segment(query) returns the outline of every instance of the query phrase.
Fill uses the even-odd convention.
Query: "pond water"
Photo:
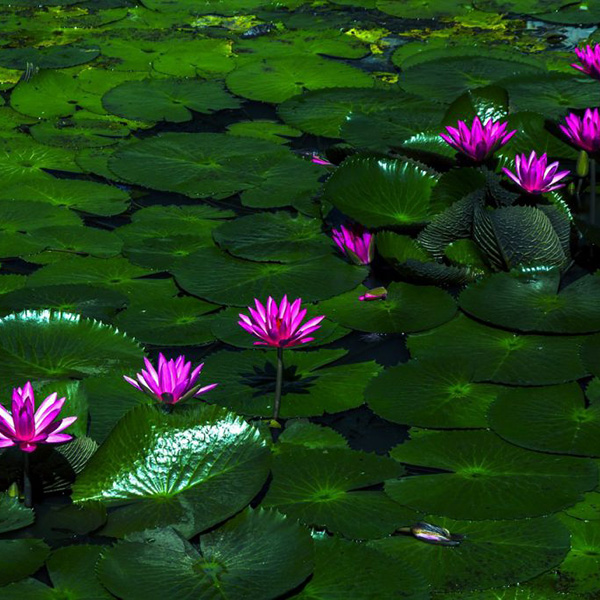
[[[235,600],[522,600],[600,599],[600,297],[596,157],[600,147],[600,46],[595,53],[600,10],[594,3],[562,0],[47,0],[0,0],[0,402],[11,414],[0,409],[0,600],[220,599]]]

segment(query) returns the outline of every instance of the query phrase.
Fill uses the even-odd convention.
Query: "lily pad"
[[[360,489],[380,483],[386,479],[397,477],[404,470],[388,458],[346,449],[304,449],[296,447],[290,447],[273,458],[273,478],[262,505],[279,511],[311,527],[323,527],[332,532],[356,539],[374,539],[389,534],[401,526],[411,524],[416,518],[416,514],[389,499],[382,491],[360,491]]]
[[[50,45],[46,47],[30,48],[1,48],[0,53],[0,66],[7,68],[25,70],[28,62],[41,69],[55,69],[75,66],[89,62],[95,59],[100,53],[100,48],[71,45]],[[44,2],[44,4],[59,4],[64,5],[73,4],[75,0],[66,0],[66,2]],[[29,2],[29,4],[38,6],[38,2]]]
[[[254,298],[278,297],[288,294],[291,298],[300,296],[307,301],[313,301],[331,297],[353,288],[366,277],[366,268],[352,265],[332,255],[320,256],[290,263],[256,262],[233,258],[215,248],[203,248],[182,259],[172,271],[178,283],[185,291],[209,301],[225,305],[244,306],[253,302]]]
[[[506,388],[492,406],[489,415],[491,428],[499,435],[511,443],[528,449],[553,453],[600,457],[600,404],[595,403],[587,407],[581,388],[576,382],[557,386],[534,388]]]
[[[61,226],[41,227],[35,230],[35,239],[43,244],[46,252],[65,253],[71,253],[81,255],[89,255],[100,258],[114,257],[120,254],[123,242],[114,232],[89,226],[85,228],[85,232],[82,236],[82,230],[80,226],[61,225]]]
[[[235,94],[242,97],[263,102],[280,103],[304,91],[335,87],[344,87],[367,88],[373,86],[374,81],[368,73],[340,62],[304,55],[299,56],[277,56],[261,60],[249,61],[240,65],[227,76],[226,81],[227,87]]]
[[[400,3],[395,0],[377,0],[376,6],[378,10],[396,17],[407,19],[430,19],[442,17],[455,17],[471,10],[471,5],[463,0],[435,0],[435,2],[422,2],[422,0],[407,0]]]
[[[576,503],[584,492],[595,488],[598,476],[597,468],[592,460],[569,457],[546,455],[522,449],[507,443],[490,431],[455,431],[433,432],[424,430],[414,434],[411,440],[395,447],[390,455],[401,462],[428,468],[443,469],[443,473],[409,477],[387,483],[386,491],[393,499],[416,510],[461,519],[479,520],[494,519],[518,519],[540,516],[559,511]]]
[[[412,356],[420,360],[427,359],[441,361],[454,357],[474,369],[474,377],[481,382],[486,381],[516,385],[547,385],[577,380],[589,373],[578,355],[584,338],[580,336],[549,336],[518,334],[482,325],[462,315],[452,321],[430,332],[409,336],[408,346]]]
[[[17,498],[10,497],[7,493],[0,494],[0,533],[4,533],[26,527],[34,522],[35,517],[32,509],[28,508],[21,504]]]
[[[109,514],[108,522],[102,531],[106,535],[120,537],[128,533],[156,527],[172,526],[184,535],[190,537],[233,515],[247,505],[264,484],[269,468],[269,452],[258,431],[239,417],[220,408],[199,405],[167,415],[158,408],[143,406],[134,409],[121,419],[79,477],[73,489],[74,502],[100,500],[108,506],[120,508]]]
[[[431,193],[436,181],[436,176],[415,163],[394,159],[354,156],[345,160],[328,181],[325,187],[325,198],[345,214],[368,227],[389,226],[405,226],[425,223],[430,219],[429,206]]]
[[[583,500],[571,507],[564,512],[571,517],[585,521],[594,520],[600,520],[600,491],[593,491],[584,494]]]
[[[192,80],[146,79],[147,80],[124,82],[106,93],[101,100],[105,109],[114,114],[130,119],[145,121],[166,121],[178,123],[192,120],[192,111],[203,113],[210,113],[224,109],[234,109],[239,107],[239,101],[228,94],[219,82],[203,82]]]
[[[321,415],[325,413],[335,413],[359,406],[364,402],[364,389],[371,378],[380,372],[381,367],[372,361],[338,367],[326,366],[345,355],[346,350],[340,349],[309,352],[284,352],[283,392],[280,413],[283,418]],[[212,355],[204,367],[203,374],[206,380],[223,382],[216,389],[212,390],[210,399],[242,414],[267,417],[273,413],[276,370],[276,351],[255,350],[236,352],[223,351]]]
[[[313,566],[313,547],[309,533],[294,522],[273,511],[260,510],[245,511],[218,529],[201,537],[198,550],[170,529],[151,532],[145,538],[119,543],[106,552],[98,567],[99,580],[112,592],[124,600],[137,600],[141,595],[148,600],[160,600],[175,591],[179,600],[193,600],[220,596],[229,600],[244,600],[250,597],[256,600],[270,600],[297,586],[311,573]],[[171,559],[164,561],[166,555]]]
[[[446,429],[465,428],[484,428],[488,425],[487,412],[490,405],[504,388],[497,385],[474,382],[473,367],[460,361],[449,359],[442,361],[433,361],[425,359],[413,361],[389,368],[371,382],[366,392],[368,405],[377,414],[392,422],[421,427]]]
[[[44,563],[50,552],[50,548],[41,540],[35,539],[5,539],[0,541],[0,587],[21,579],[36,572]]]
[[[239,121],[228,126],[227,130],[230,135],[246,137],[254,137],[267,140],[279,144],[287,144],[290,140],[286,138],[300,137],[303,133],[295,128],[278,122],[265,119],[259,119],[250,121]]]
[[[410,536],[395,536],[371,542],[370,546],[388,555],[398,562],[405,563],[425,575],[426,579],[436,592],[460,591],[461,597],[469,598],[466,594],[469,590],[490,588],[519,583],[532,578],[558,566],[569,550],[569,533],[556,516],[514,521],[459,521],[432,516],[423,520],[446,528],[454,533],[464,535],[465,539],[457,547],[447,547],[425,543]],[[490,591],[476,600],[490,600],[504,597],[495,595]],[[514,598],[507,595],[507,600]]]
[[[385,299],[374,301],[359,301],[358,298],[369,290],[361,287],[319,304],[319,309],[331,319],[346,327],[361,331],[380,333],[409,333],[434,328],[452,319],[456,313],[456,306],[452,297],[444,291],[432,286],[415,286],[410,284],[393,282],[387,288],[387,295]]]
[[[339,448],[348,448],[347,440],[344,436],[332,428],[321,426],[311,422],[307,419],[294,419],[288,421],[284,430],[278,438],[278,445],[272,450],[281,452],[283,447],[282,444],[290,444],[303,447],[310,449]]]

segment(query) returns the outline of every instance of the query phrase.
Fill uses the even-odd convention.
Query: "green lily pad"
[[[160,303],[153,302],[146,305],[142,300],[135,304],[131,304],[126,310],[121,312],[113,321],[118,328],[145,344],[153,344],[163,346],[179,346],[202,345],[216,340],[211,330],[212,315],[204,316],[220,307],[191,297],[164,298]]]
[[[409,477],[387,483],[386,491],[393,499],[416,510],[461,519],[479,520],[494,519],[521,519],[549,514],[575,504],[583,493],[595,487],[598,475],[596,466],[592,460],[536,453],[508,444],[490,431],[455,431],[433,432],[424,430],[413,434],[413,439],[394,448],[391,453],[392,457],[405,463],[436,469],[444,469],[443,473]]]
[[[26,182],[4,186],[0,190],[0,200],[27,201],[45,202],[54,206],[65,207],[100,216],[110,216],[124,212],[129,204],[129,193],[117,187],[90,181],[62,179],[51,179],[38,183]]]
[[[489,410],[490,427],[499,435],[511,443],[519,446],[538,451],[585,456],[600,456],[600,406],[597,402],[587,408],[583,393],[577,382],[556,386],[533,388],[506,388]]]
[[[468,90],[453,102],[448,109],[444,117],[444,125],[456,126],[457,120],[462,120],[470,123],[477,116],[483,123],[490,119],[496,121],[505,119],[508,115],[509,101],[508,95],[505,89],[501,87],[493,85],[472,90]]]
[[[584,494],[583,500],[571,507],[566,509],[565,513],[571,517],[585,521],[594,520],[600,520],[600,491],[593,491]]]
[[[21,579],[32,574],[42,567],[47,557],[50,552],[50,548],[41,540],[35,539],[6,539],[0,541],[0,587]]]
[[[346,327],[361,331],[381,333],[407,333],[434,328],[452,319],[456,313],[456,306],[452,297],[444,291],[432,286],[416,286],[405,283],[393,283],[389,284],[386,299],[371,301],[359,301],[358,298],[366,292],[367,288],[361,287],[319,304],[319,309],[331,319]]]
[[[465,364],[473,368],[475,380],[516,385],[547,385],[577,380],[588,373],[579,356],[579,350],[583,341],[582,336],[548,336],[519,334],[484,326],[462,315],[452,321],[432,331],[410,336],[408,340],[408,346],[412,356],[420,360],[428,359],[442,361],[451,357],[457,358]]]
[[[348,448],[347,440],[344,436],[333,429],[315,424],[306,419],[294,419],[288,421],[284,429],[278,439],[278,444],[272,450],[281,452],[283,447],[282,444],[290,444],[310,449],[339,448]]]
[[[371,378],[380,372],[381,367],[373,361],[352,364],[350,369],[348,365],[333,368],[327,365],[343,356],[347,351],[338,349],[307,352],[284,352],[283,392],[280,413],[283,418],[321,415],[325,413],[335,413],[359,406],[364,402],[364,389]],[[202,372],[206,380],[223,382],[211,392],[210,400],[224,405],[241,414],[267,417],[272,415],[276,372],[276,351],[254,350],[238,352],[224,351],[211,355]]]
[[[486,11],[508,13],[517,13],[534,14],[541,13],[552,10],[556,10],[565,5],[564,0],[476,0],[475,5],[478,10]]]
[[[291,298],[300,296],[306,301],[313,301],[331,297],[353,288],[366,277],[366,268],[352,265],[332,255],[319,256],[291,263],[255,262],[233,258],[215,248],[203,248],[182,259],[172,271],[178,283],[185,291],[209,301],[226,305],[244,306],[253,302],[254,298],[278,297],[288,294]]]
[[[77,215],[65,208],[49,206],[41,202],[25,202],[0,201],[0,230],[10,232],[33,232],[38,229],[50,226],[78,226],[82,225],[82,221]]]
[[[84,235],[80,226],[63,225],[61,226],[41,227],[35,230],[35,239],[43,244],[46,252],[83,254],[101,258],[115,257],[120,254],[123,242],[115,233],[94,227],[86,227]]]
[[[408,0],[400,3],[394,0],[377,0],[376,6],[378,10],[396,17],[407,19],[430,19],[442,17],[454,17],[472,10],[471,4],[463,0],[435,0],[435,2],[422,2],[422,0]]]
[[[304,55],[277,56],[245,62],[229,73],[226,79],[227,87],[235,94],[242,97],[263,102],[280,103],[307,90],[313,90],[336,87],[370,88],[375,82],[368,73],[345,64],[322,58]]]
[[[151,238],[136,240],[124,247],[123,255],[136,265],[162,271],[170,271],[182,258],[191,254],[200,248],[214,246],[209,229],[200,235],[177,235],[161,238]],[[119,229],[116,233],[127,239],[130,234],[134,235],[144,229],[134,226],[128,226],[123,230]]]
[[[404,600],[426,600],[430,598],[425,580],[402,561],[398,561],[363,544],[349,541],[334,537],[315,538],[315,566],[313,575],[309,582],[295,598],[299,600],[340,600],[344,598],[353,598],[367,600],[399,599]]]
[[[488,86],[506,78],[517,75],[528,77],[542,72],[538,67],[521,62],[497,58],[490,58],[484,55],[478,56],[462,56],[442,58],[421,63],[405,69],[400,76],[399,83],[403,89],[410,93],[427,98],[447,102],[451,102],[468,90]]]
[[[32,255],[44,249],[43,243],[34,235],[23,233],[2,231],[0,234],[0,258],[4,258],[27,257],[28,261]]]
[[[220,596],[229,600],[270,600],[297,586],[311,573],[313,566],[313,545],[308,531],[275,512],[258,509],[245,511],[218,529],[201,537],[199,550],[170,529],[151,532],[144,538],[118,544],[106,552],[98,567],[99,580],[111,591],[124,600],[136,600],[141,595],[148,600],[159,600],[174,592],[179,600],[193,600]],[[171,557],[167,562],[165,556]]]
[[[368,227],[423,224],[429,220],[429,203],[431,192],[436,182],[436,176],[415,163],[394,159],[355,156],[348,159],[334,172],[325,187],[325,198],[345,214]],[[369,198],[369,202],[365,202],[365,198]]]
[[[109,514],[108,522],[102,531],[106,535],[120,537],[128,533],[156,527],[172,526],[184,535],[191,536],[210,527],[236,513],[249,503],[265,482],[269,467],[269,452],[258,431],[239,417],[220,408],[198,404],[185,410],[178,408],[171,414],[166,414],[158,408],[143,406],[134,409],[122,418],[80,475],[73,488],[73,499],[76,503],[99,499],[108,506],[120,508]]]
[[[0,533],[4,533],[26,527],[34,522],[35,517],[32,509],[26,507],[16,498],[11,497],[6,493],[0,494]]]
[[[47,47],[35,48],[0,48],[0,67],[23,70],[27,68],[27,63],[31,63],[41,69],[55,69],[75,66],[92,61],[99,55],[100,51],[98,47],[80,47],[73,45],[51,45]],[[68,0],[64,2],[44,2],[44,4],[59,4],[64,5],[73,4],[75,0]],[[39,6],[39,2],[30,2],[31,5]]]
[[[203,82],[192,80],[158,79],[145,79],[147,80],[125,82],[107,92],[102,99],[102,103],[105,109],[114,114],[130,119],[146,121],[166,121],[178,123],[192,120],[192,111],[203,113],[210,113],[220,110],[238,108],[240,104],[238,100],[229,95],[219,82]]]
[[[279,144],[287,144],[290,140],[286,138],[295,138],[302,135],[301,131],[293,127],[274,121],[263,119],[249,121],[239,121],[228,126],[227,130],[230,135],[245,137],[253,137],[270,141]]]
[[[21,275],[0,275],[0,294],[4,294],[25,287],[27,280],[27,276]]]
[[[590,275],[582,277],[570,285],[559,290],[560,279],[559,274],[533,274],[521,276],[507,273],[498,273],[477,283],[473,284],[462,293],[459,300],[461,308],[476,318],[500,327],[531,332],[558,333],[588,333],[600,330],[600,278]]]
[[[285,211],[276,213],[259,213],[239,218],[225,223],[213,231],[213,236],[218,245],[232,255],[251,260],[289,262],[305,259],[309,257],[330,254],[332,247],[331,239],[322,231],[322,224],[320,220],[307,218],[301,215],[293,216]]]
[[[212,321],[211,328],[213,333],[216,338],[228,344],[236,347],[249,349],[255,348],[254,344],[255,338],[251,336],[238,325],[240,309],[239,307],[229,307],[215,315]],[[326,318],[321,322],[321,326],[316,333],[314,341],[310,342],[311,347],[328,344],[349,334],[350,330]],[[309,304],[303,307],[307,309],[305,321],[323,314],[320,310],[320,305]],[[297,346],[290,349],[296,350],[301,348]]]
[[[137,342],[109,326],[96,321],[81,319],[79,315],[48,310],[38,311],[27,310],[20,313],[9,315],[0,319],[0,375],[5,385],[20,385],[29,379],[42,381],[69,378],[81,378],[94,374],[101,374],[111,369],[131,367],[138,364],[144,354]]]
[[[487,424],[487,411],[490,405],[504,388],[497,385],[474,382],[473,368],[463,362],[450,359],[441,362],[424,359],[413,361],[389,368],[371,382],[366,392],[368,405],[377,414],[392,422],[421,427],[446,429],[465,428],[485,428]]]
[[[600,364],[598,361],[600,358],[600,334],[595,334],[584,339],[581,349],[580,355],[583,363],[590,373],[597,376],[600,376]],[[589,390],[588,395],[592,401],[594,399],[594,389],[593,387]]]
[[[108,162],[109,168],[125,180],[154,189],[179,193],[196,198],[221,194],[225,196],[259,185],[263,179],[255,172],[261,165],[256,163],[258,156],[268,161],[288,152],[278,145],[262,140],[244,138],[212,133],[167,133],[125,146],[115,152]]]
[[[291,446],[273,458],[273,478],[262,505],[279,511],[311,527],[323,527],[332,532],[356,539],[374,539],[389,534],[401,526],[411,524],[416,518],[416,514],[389,499],[382,491],[359,491],[360,489],[380,483],[384,480],[396,477],[404,470],[388,458],[346,449],[305,449]]]
[[[153,71],[179,77],[212,77],[216,74],[224,74],[234,69],[235,63],[230,40],[226,38],[181,40],[176,38],[171,40],[164,52],[159,52],[152,62]]]
[[[423,519],[466,537],[459,546],[447,547],[426,543],[410,536],[395,536],[371,542],[370,546],[424,574],[427,581],[436,592],[447,592],[460,591],[460,598],[470,598],[467,591],[520,583],[541,574],[558,565],[569,551],[569,532],[555,516],[542,518],[512,521],[458,521],[433,516]],[[489,600],[505,597],[494,595],[491,590],[487,596],[485,591],[478,600]]]

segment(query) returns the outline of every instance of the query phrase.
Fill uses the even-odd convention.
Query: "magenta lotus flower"
[[[367,265],[372,261],[374,254],[374,236],[361,226],[355,225],[347,227],[342,225],[339,230],[332,229],[333,239],[342,252],[348,256],[354,263],[361,265]]]
[[[600,115],[598,109],[586,109],[583,118],[571,113],[565,119],[566,125],[558,125],[564,134],[573,144],[586,151],[594,154],[600,150]]]
[[[292,303],[288,302],[286,294],[278,305],[272,297],[268,297],[265,308],[259,300],[255,299],[255,309],[248,307],[251,316],[239,314],[240,319],[238,323],[243,329],[261,339],[253,345],[266,345],[281,348],[285,348],[307,343],[315,339],[308,336],[319,328],[321,322],[325,317],[324,315],[315,317],[302,324],[307,311],[306,309],[301,309],[301,298],[297,299]]]
[[[358,298],[361,301],[370,301],[382,299],[386,299],[387,295],[387,289],[384,287],[378,287],[372,289],[368,291],[363,295]]]
[[[215,388],[218,384],[211,384],[203,387],[196,383],[205,363],[199,365],[191,372],[191,362],[185,362],[185,358],[182,354],[175,360],[171,359],[167,361],[163,354],[159,352],[158,370],[156,370],[148,359],[144,358],[146,369],[137,374],[138,382],[127,376],[123,376],[125,380],[139,390],[163,403],[172,405],[190,398],[199,396]]]
[[[66,442],[72,440],[72,435],[61,433],[78,418],[74,416],[56,420],[66,400],[63,396],[59,399],[56,392],[51,394],[44,400],[36,411],[33,387],[28,381],[23,388],[14,388],[12,395],[12,412],[10,413],[0,403],[0,448],[9,447],[18,445],[21,450],[28,453],[32,452],[36,449],[38,444],[50,444]]]
[[[562,171],[558,172],[559,162],[548,164],[548,158],[546,152],[538,158],[535,151],[532,151],[528,158],[525,154],[517,155],[515,159],[516,174],[512,173],[509,169],[503,168],[504,173],[528,193],[537,194],[548,192],[564,187],[565,183],[559,184],[558,182],[568,175],[570,171]]]
[[[581,64],[579,65],[574,62],[571,66],[595,79],[600,79],[600,44],[593,46],[588,45],[581,48],[576,48],[575,51],[577,57]]]
[[[325,166],[334,167],[335,165],[329,161],[321,157],[317,154],[313,153],[311,157],[311,162],[314,162],[313,163],[321,166]]]
[[[490,117],[483,125],[479,117],[475,117],[470,130],[464,121],[458,121],[458,128],[448,126],[446,127],[448,134],[440,134],[441,137],[451,146],[471,159],[476,162],[483,162],[488,158],[498,149],[507,143],[515,134],[516,130],[506,133],[507,123],[493,122]]]

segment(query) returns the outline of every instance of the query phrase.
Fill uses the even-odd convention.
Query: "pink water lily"
[[[324,315],[315,317],[302,324],[307,312],[307,309],[301,309],[302,300],[299,298],[290,303],[285,294],[279,305],[272,297],[268,297],[265,307],[259,300],[255,298],[255,308],[247,307],[251,315],[239,314],[240,320],[238,324],[249,333],[261,339],[253,345],[266,345],[281,348],[285,348],[307,343],[315,339],[308,336],[321,327],[320,323],[325,317]]]
[[[378,287],[372,289],[368,291],[363,295],[358,298],[361,301],[371,301],[383,299],[386,299],[387,295],[387,289],[384,287]]]
[[[358,225],[347,226],[341,225],[340,230],[332,229],[333,239],[341,251],[349,257],[354,263],[362,265],[367,265],[373,260],[374,252],[374,236],[364,228]]]
[[[586,109],[583,118],[577,115],[572,113],[565,118],[566,125],[558,125],[566,137],[575,145],[588,152],[595,153],[600,150],[600,114],[597,108],[593,109]]]
[[[323,166],[335,167],[335,165],[326,159],[320,157],[317,153],[313,153],[311,157],[311,162],[318,165]]]
[[[161,402],[168,404],[175,404],[193,397],[197,397],[215,388],[219,384],[215,383],[204,386],[196,383],[204,365],[203,362],[191,371],[191,362],[185,362],[185,356],[181,355],[176,359],[167,360],[162,353],[159,353],[158,367],[157,371],[148,359],[144,358],[146,369],[137,374],[137,381],[127,376],[123,376],[125,380],[139,390]]]
[[[507,143],[514,136],[516,130],[507,133],[507,122],[493,122],[491,118],[482,123],[479,117],[475,117],[470,129],[464,121],[458,121],[457,127],[446,126],[448,134],[440,134],[441,138],[458,151],[464,154],[475,162],[483,162],[488,158],[498,149]]]
[[[29,453],[34,451],[38,444],[51,444],[67,442],[72,439],[72,435],[61,433],[78,418],[74,416],[56,420],[65,402],[65,397],[59,398],[56,392],[47,396],[36,411],[34,393],[31,383],[27,382],[23,388],[13,388],[11,414],[7,411],[5,407],[0,404],[0,448],[18,446],[23,451]]]
[[[548,192],[564,187],[565,183],[558,183],[569,174],[569,171],[558,171],[559,166],[558,162],[548,164],[548,157],[546,153],[537,158],[536,151],[532,151],[528,158],[525,154],[517,155],[515,159],[516,174],[512,173],[509,169],[505,168],[502,169],[504,173],[528,193],[537,194]]]
[[[600,43],[593,46],[588,44],[584,47],[575,49],[575,53],[578,59],[581,64],[579,65],[575,63],[571,64],[572,67],[596,79],[600,79]]]

